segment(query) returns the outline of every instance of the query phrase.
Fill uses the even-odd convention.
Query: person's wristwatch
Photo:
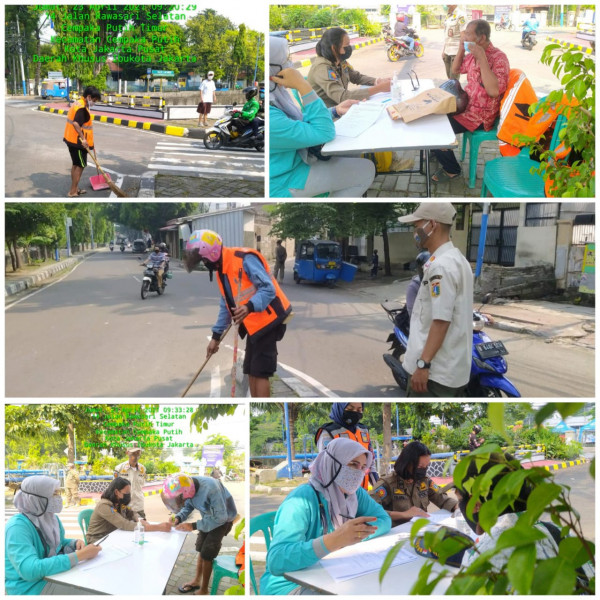
[[[430,369],[431,365],[431,362],[426,362],[424,359],[420,358],[416,361],[417,368],[422,369]]]

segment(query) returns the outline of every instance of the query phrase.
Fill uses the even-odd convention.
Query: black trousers
[[[444,150],[434,149],[432,151],[435,156],[446,173],[452,175],[461,173],[461,167],[456,158],[452,150]],[[453,131],[457,134],[465,132],[469,130],[452,117],[448,117]],[[480,130],[484,128],[482,123],[476,130]]]

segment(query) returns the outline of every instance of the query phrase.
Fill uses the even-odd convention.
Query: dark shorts
[[[196,540],[196,550],[199,552],[202,559],[208,561],[214,560],[217,556],[221,548],[223,538],[231,531],[233,524],[232,522],[228,522],[209,532],[205,532],[199,531]]]
[[[69,152],[71,156],[72,161],[72,165],[84,168],[87,166],[87,150],[74,147],[68,145]]]
[[[282,339],[286,329],[286,325],[280,325],[269,332],[253,341],[252,338],[248,337],[243,367],[244,374],[262,378],[271,378],[277,369],[277,347],[276,343]]]
[[[196,110],[201,114],[208,115],[211,111],[211,109],[212,103],[208,102],[203,102],[199,107],[200,110]]]

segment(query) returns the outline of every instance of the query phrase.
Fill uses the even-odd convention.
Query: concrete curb
[[[564,461],[559,463],[555,465],[547,465],[542,468],[547,469],[545,470],[553,471],[571,467],[581,465],[590,461],[587,459],[578,459],[574,461]]]
[[[356,44],[349,44],[355,49],[359,49],[385,40],[385,36],[380,36],[382,37],[374,38],[365,42],[360,42]],[[296,68],[306,67],[311,65],[318,56],[313,57],[304,59],[293,63],[293,67]]]
[[[156,179],[157,171],[146,171],[142,176],[140,180],[140,184],[137,198],[155,198],[155,191]]]
[[[68,258],[54,265],[48,267],[38,273],[32,275],[11,283],[5,283],[5,297],[14,295],[38,284],[60,272],[76,264],[86,257],[82,255]]]
[[[557,43],[563,47],[567,49],[573,49],[581,51],[585,54],[592,55],[594,52],[591,47],[584,47],[580,45],[569,42],[565,42],[556,38],[550,37],[548,36],[546,39],[552,42]]]
[[[137,121],[130,119],[124,119],[116,117],[112,117],[92,115],[92,120],[105,123],[110,123],[127,127],[156,132],[174,136],[183,137],[187,137],[190,131],[186,128],[163,124]],[[69,109],[58,109],[39,104],[38,110],[67,116]]]

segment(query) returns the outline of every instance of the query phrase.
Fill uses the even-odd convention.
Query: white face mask
[[[357,470],[345,465],[341,467],[340,471],[335,479],[335,483],[347,493],[355,493],[362,483],[364,479],[364,474],[362,470]]]
[[[208,79],[211,80],[213,79],[214,75],[208,75]]]
[[[52,513],[60,513],[63,508],[62,496],[53,496],[49,501],[45,512]]]

